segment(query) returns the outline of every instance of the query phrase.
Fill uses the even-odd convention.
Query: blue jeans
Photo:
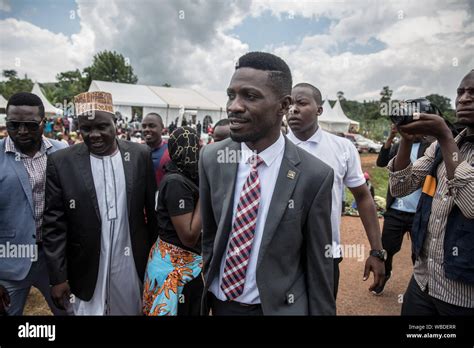
[[[54,315],[71,315],[73,314],[72,310],[65,311],[60,309],[55,306],[51,298],[51,289],[49,285],[49,277],[47,269],[46,259],[42,247],[38,246],[38,258],[34,263],[33,261],[29,272],[25,279],[17,281],[9,280],[0,280],[0,284],[6,288],[10,297],[10,305],[6,314],[14,316],[23,315],[23,312],[28,295],[32,286],[36,287],[43,295]]]

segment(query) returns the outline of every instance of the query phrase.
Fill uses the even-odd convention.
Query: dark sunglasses
[[[23,124],[25,128],[29,131],[37,131],[43,121],[39,122],[33,121],[7,121],[6,124],[7,130],[12,131],[17,131],[21,126]]]

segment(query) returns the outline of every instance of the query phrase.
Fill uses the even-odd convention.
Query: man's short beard
[[[468,127],[473,128],[474,126],[474,120],[470,120],[462,119],[464,120],[460,120],[456,121],[457,124]]]
[[[270,132],[270,128],[266,128],[268,129],[262,129],[258,131],[252,133],[244,134],[241,135],[233,133],[231,129],[230,134],[230,136],[233,141],[241,143],[242,142],[255,142],[261,139],[265,138],[266,135]]]

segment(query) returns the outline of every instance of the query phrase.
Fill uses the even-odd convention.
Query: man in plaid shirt
[[[40,98],[34,94],[21,92],[14,95],[9,99],[6,110],[7,114],[6,122],[8,134],[8,138],[0,140],[0,282],[2,297],[0,304],[0,314],[17,315],[22,315],[23,311],[31,286],[38,288],[42,293],[55,316],[67,314],[55,307],[51,300],[47,267],[43,252],[41,230],[45,198],[46,163],[48,155],[57,150],[67,147],[67,145],[43,136],[43,130],[45,118],[44,106]]]

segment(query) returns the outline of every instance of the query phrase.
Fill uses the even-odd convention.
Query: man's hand
[[[394,123],[391,127],[391,129],[388,137],[385,143],[384,142],[384,147],[385,149],[389,149],[391,147],[393,140],[395,137],[398,131],[397,127]]]
[[[430,135],[434,137],[439,140],[448,136],[452,133],[443,118],[437,115],[420,113],[419,115],[419,119],[410,123],[398,127],[400,132],[403,137],[409,137],[418,134],[426,135]]]
[[[411,134],[407,133],[400,128],[399,129],[399,133],[401,136],[402,140],[406,142],[411,144],[413,143],[416,136],[416,134]]]
[[[70,288],[67,282],[64,282],[53,286],[51,290],[51,296],[54,303],[59,309],[66,310],[67,305],[66,307],[65,303],[67,303],[71,293]]]
[[[393,140],[398,132],[397,126],[394,123],[391,127],[391,130],[389,135],[389,139]]]
[[[366,281],[369,277],[371,271],[374,275],[374,281],[370,287],[369,286],[369,291],[371,291],[378,287],[383,285],[385,278],[385,265],[383,261],[378,258],[373,256],[369,256],[366,261],[365,265],[364,274],[363,280]]]
[[[4,286],[0,285],[0,315],[6,314],[7,307],[10,305],[10,298],[8,292]]]

